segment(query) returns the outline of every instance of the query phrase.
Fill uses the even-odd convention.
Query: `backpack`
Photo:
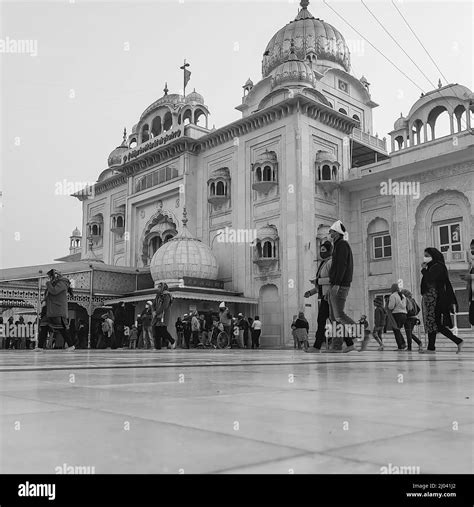
[[[407,297],[407,318],[414,317],[416,317],[420,311],[420,309],[416,302],[415,302],[413,298],[409,297]]]

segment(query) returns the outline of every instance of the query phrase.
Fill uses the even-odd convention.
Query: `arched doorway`
[[[282,346],[281,329],[281,317],[282,313],[280,309],[280,300],[277,286],[272,284],[268,284],[260,287],[259,300],[259,314],[262,325],[262,334],[260,342],[262,347],[269,346]]]

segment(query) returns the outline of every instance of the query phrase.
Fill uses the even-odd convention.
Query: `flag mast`
[[[190,78],[191,72],[187,70],[187,66],[188,67],[191,65],[188,63],[186,63],[186,59],[184,59],[184,64],[179,68],[183,70],[183,84],[184,82],[183,91],[183,96],[185,96],[185,89],[188,82]]]

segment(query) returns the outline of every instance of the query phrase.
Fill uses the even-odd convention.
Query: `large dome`
[[[179,286],[180,280],[184,277],[191,277],[214,280],[217,279],[218,271],[218,263],[210,247],[198,240],[192,237],[186,226],[186,220],[183,220],[183,228],[182,232],[170,240],[157,250],[152,259],[150,265],[150,269],[151,275],[156,285],[160,282],[165,282],[171,286]]]
[[[301,0],[302,7],[295,19],[282,28],[272,37],[265,50],[262,65],[262,73],[264,78],[268,76],[270,72],[288,59],[290,52],[292,38],[295,44],[295,50],[297,57],[301,60],[306,60],[309,55],[321,60],[327,60],[339,65],[345,71],[350,72],[350,53],[343,36],[336,28],[320,19],[314,18],[307,8],[308,0]]]

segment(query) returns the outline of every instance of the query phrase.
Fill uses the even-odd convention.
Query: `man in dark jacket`
[[[124,329],[127,322],[127,317],[125,307],[125,302],[119,302],[114,314],[115,335],[116,341],[114,348],[123,348],[124,336]]]
[[[347,346],[344,352],[349,352],[355,350],[349,330],[356,330],[356,324],[344,311],[346,301],[352,280],[353,272],[353,261],[352,252],[349,243],[344,239],[346,235],[346,229],[339,219],[330,227],[329,234],[333,243],[332,263],[329,272],[329,281],[330,287],[328,293],[328,298],[330,314],[330,320],[338,324],[346,326],[344,333],[344,340]]]
[[[162,281],[157,287],[157,292],[155,300],[155,316],[152,324],[155,330],[155,342],[156,349],[161,349],[161,345],[173,345],[175,341],[170,334],[167,329],[170,322],[170,314],[172,298],[168,290],[168,285]]]
[[[47,274],[50,280],[46,282],[46,292],[45,296],[47,309],[47,319],[52,329],[60,332],[68,346],[67,351],[74,351],[75,347],[68,331],[68,309],[67,296],[70,291],[70,281],[61,275],[57,270],[51,269]]]

